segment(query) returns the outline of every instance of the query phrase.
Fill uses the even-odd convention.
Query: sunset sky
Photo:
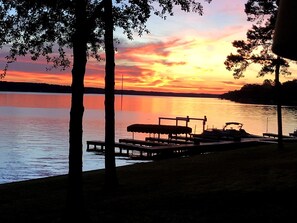
[[[183,12],[176,8],[174,17],[168,17],[165,21],[155,16],[151,17],[147,25],[151,33],[139,37],[135,36],[133,41],[127,40],[118,29],[114,36],[120,39],[120,43],[117,47],[116,60],[116,88],[120,89],[122,77],[124,89],[154,91],[164,91],[220,94],[231,90],[235,90],[248,83],[262,83],[264,79],[274,79],[272,75],[257,79],[257,67],[251,68],[245,73],[245,77],[238,80],[234,79],[231,72],[225,69],[224,62],[228,54],[235,51],[231,44],[233,40],[245,39],[246,30],[253,24],[246,21],[246,15],[244,9],[245,0],[213,0],[212,4],[204,3],[204,16],[196,14]],[[45,83],[71,85],[71,67],[65,71],[56,70],[46,71],[47,66],[42,60],[33,62],[25,58],[19,58],[17,62],[10,66],[5,81],[40,82]],[[89,59],[85,79],[85,86],[104,88],[104,62],[99,62]],[[281,79],[284,81],[295,78],[294,75]],[[5,55],[5,47],[1,52],[1,56]],[[4,67],[3,57],[0,64]]]

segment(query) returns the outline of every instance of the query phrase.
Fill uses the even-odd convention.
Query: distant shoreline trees
[[[71,93],[71,86],[53,84],[39,83],[20,82],[16,82],[0,81],[0,92],[23,92],[54,93]],[[128,95],[140,95],[147,96],[182,97],[192,97],[215,98],[219,98],[220,96],[219,94],[197,93],[185,93],[167,92],[147,91],[131,90],[125,89],[127,90],[119,90],[115,89],[115,94]],[[102,88],[90,87],[85,87],[84,92],[86,94],[104,94],[106,89]]]
[[[275,89],[275,85],[274,81],[269,80],[265,80],[262,85],[260,84],[247,84],[243,86],[240,90],[231,91],[227,93],[221,95],[221,98],[241,103],[262,104],[267,104],[276,105],[277,101]],[[297,92],[297,79],[293,79],[295,80],[284,82],[281,86],[281,90],[282,94],[281,96],[283,105],[293,106],[297,106],[297,100],[296,96]]]

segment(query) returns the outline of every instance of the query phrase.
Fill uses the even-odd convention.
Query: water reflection
[[[55,94],[33,93],[35,94],[29,93],[14,93],[8,92],[10,93],[0,93],[0,106],[19,107],[40,108],[70,108],[70,97],[67,95],[59,94]]]
[[[129,96],[125,95],[124,97],[118,96],[115,97],[116,118],[116,128],[119,132],[118,137],[125,133],[125,129],[127,125],[135,123],[157,123],[160,116],[170,117],[183,116],[187,116],[201,118],[206,115],[208,119],[207,126],[220,128],[228,121],[233,121],[242,122],[247,130],[255,134],[261,134],[267,130],[267,125],[270,132],[277,132],[276,119],[276,107],[271,105],[238,104],[230,101],[211,98],[195,98],[173,97],[139,96]],[[19,93],[0,93],[0,100],[1,112],[5,114],[5,117],[33,117],[31,124],[36,126],[33,119],[40,117],[42,119],[51,117],[55,120],[64,120],[67,124],[68,120],[71,97],[69,94],[41,94]],[[86,110],[84,118],[86,129],[96,130],[96,134],[89,133],[93,136],[100,136],[104,135],[104,95],[90,95],[84,96],[84,102]],[[297,108],[287,106],[283,108],[283,115],[284,133],[287,134],[294,130],[297,117]],[[201,132],[201,123],[190,123],[190,126]],[[31,108],[21,110],[13,108]],[[41,111],[40,108],[48,108]]]
[[[68,139],[69,111],[71,98],[69,94],[36,94],[0,93],[0,120],[1,124],[0,143],[0,183],[68,173]],[[206,114],[208,120],[206,126],[221,128],[228,121],[242,122],[247,132],[260,135],[267,131],[277,133],[276,106],[264,105],[241,104],[213,98],[188,98],[141,96],[128,96],[124,95],[121,108],[121,96],[115,96],[116,117],[116,141],[120,138],[128,138],[133,135],[125,130],[129,124],[146,123],[156,124],[161,116],[165,117],[188,116],[202,119]],[[103,95],[86,95],[84,99],[85,107],[83,141],[99,139],[104,140],[104,130],[105,120]],[[283,130],[286,135],[297,127],[297,107],[283,107]],[[84,171],[88,170],[104,168],[104,157],[84,152]],[[200,133],[202,129],[202,121],[191,121],[189,125],[195,133]],[[131,161],[117,158],[117,165],[128,165]],[[142,134],[135,137],[144,138]],[[86,146],[84,143],[84,151]]]

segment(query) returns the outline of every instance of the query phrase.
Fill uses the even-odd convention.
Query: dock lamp
[[[275,29],[273,40],[272,51],[279,56],[293,60],[297,60],[297,0],[277,0],[278,7],[278,11]]]

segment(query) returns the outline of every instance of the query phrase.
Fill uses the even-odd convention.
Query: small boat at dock
[[[202,140],[202,139],[206,140],[206,139],[215,141],[228,140],[232,140],[239,141],[243,138],[258,138],[262,136],[260,136],[254,135],[246,132],[243,128],[243,124],[238,122],[226,122],[224,127],[221,129],[213,128],[204,130],[201,134],[195,134],[193,135],[194,139],[198,140],[198,139]]]

